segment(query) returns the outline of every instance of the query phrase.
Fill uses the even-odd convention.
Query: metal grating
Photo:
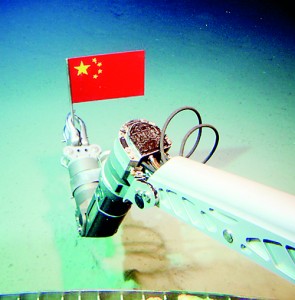
[[[224,299],[228,300],[249,299],[255,299],[253,298],[249,298],[227,295],[208,293],[196,293],[180,291],[171,291],[167,292],[155,291],[131,290],[132,291],[111,290],[107,291],[103,290],[98,290],[96,291],[78,291],[56,292],[25,293],[15,294],[0,295],[0,300],[200,300],[204,299],[209,300],[219,300]]]

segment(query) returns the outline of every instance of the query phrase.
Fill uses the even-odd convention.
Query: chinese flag
[[[144,65],[145,53],[142,49],[138,51],[124,52],[89,56],[73,58],[68,58],[68,68],[72,103],[76,103],[88,101],[144,95],[144,75],[145,67]]]

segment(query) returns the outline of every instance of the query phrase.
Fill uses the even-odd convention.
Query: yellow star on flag
[[[145,50],[137,50],[135,51],[120,52],[68,58],[67,61],[71,99],[72,104],[82,102],[118,98],[140,96],[144,95],[145,61]]]
[[[84,65],[83,61],[81,61],[80,64],[80,66],[73,67],[78,70],[78,74],[77,74],[78,76],[82,74],[84,74],[88,75],[87,69],[91,66],[89,65]]]

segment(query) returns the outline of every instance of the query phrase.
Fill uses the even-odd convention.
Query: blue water
[[[63,146],[61,142],[65,118],[70,109],[66,63],[68,57],[141,49],[146,50],[146,91],[143,97],[84,103],[75,105],[76,112],[87,124],[90,142],[99,144],[104,150],[110,149],[121,125],[130,119],[145,118],[155,122],[161,127],[172,110],[184,105],[195,106],[201,113],[204,121],[217,127],[221,138],[219,148],[209,164],[293,194],[295,193],[295,130],[295,36],[290,1],[223,1],[106,1],[0,1],[0,14],[1,124],[1,196],[2,212],[0,232],[1,242],[0,293],[28,291],[98,288],[131,288],[133,283],[123,279],[124,251],[120,237],[104,240],[86,240],[78,238],[75,230],[74,207],[71,201],[67,171],[61,167],[59,161]],[[236,274],[231,275],[230,268],[225,271],[227,283],[222,285],[223,276],[212,275],[211,291],[268,297],[285,293],[288,300],[295,292],[294,287],[277,277],[260,272],[267,280],[255,285],[249,275],[239,281],[239,286],[235,290]],[[157,277],[158,289],[173,289],[208,290],[208,286],[197,284],[192,275],[185,285],[178,274],[189,274],[176,269],[174,281],[162,285]],[[182,137],[195,121],[190,114],[176,120],[168,133],[175,145],[172,151],[176,153],[177,146]],[[212,143],[209,136],[200,151],[193,157],[201,161]],[[140,287],[153,288],[153,280]],[[276,287],[269,292],[269,285]]]

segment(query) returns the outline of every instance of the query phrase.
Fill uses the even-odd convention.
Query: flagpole
[[[69,99],[70,105],[70,112],[72,117],[72,121],[75,128],[75,114],[74,116],[75,111],[74,111],[72,99],[71,94],[70,83],[69,72],[68,59],[66,59],[67,65],[67,70],[68,86]]]

